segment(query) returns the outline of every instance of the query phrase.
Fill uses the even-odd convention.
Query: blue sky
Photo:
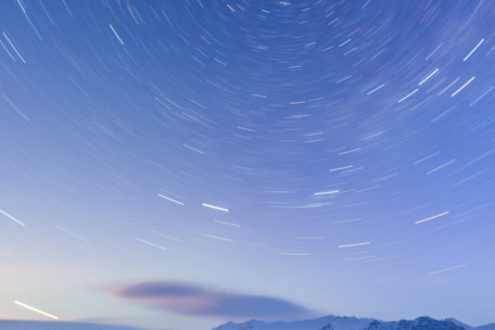
[[[46,319],[42,315],[13,302],[19,301],[66,320],[93,320],[142,326],[193,329],[212,327],[224,321],[256,317],[272,320],[332,314],[394,319],[424,316],[456,318],[475,325],[491,322],[494,303],[488,292],[495,290],[493,252],[495,178],[494,83],[493,3],[480,1],[272,1],[40,1],[8,0],[0,13],[0,212],[1,318]],[[122,293],[143,286],[150,290],[131,296]]]

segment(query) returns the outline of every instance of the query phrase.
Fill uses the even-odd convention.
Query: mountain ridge
[[[419,317],[413,320],[383,321],[371,318],[363,318],[328,315],[319,318],[290,322],[267,322],[259,320],[252,320],[240,323],[227,322],[211,330],[495,330],[495,323],[490,323],[482,326],[474,327],[453,318],[439,320],[426,316]]]

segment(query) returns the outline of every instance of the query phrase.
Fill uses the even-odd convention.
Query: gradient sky
[[[285,319],[328,314],[364,316],[389,320],[421,316],[455,317],[474,326],[494,321],[495,267],[493,234],[495,230],[495,1],[397,1],[375,0],[337,1],[252,1],[4,0],[0,14],[0,318],[47,319],[13,302],[20,301],[67,320],[92,320],[159,328],[207,329],[230,319]]]

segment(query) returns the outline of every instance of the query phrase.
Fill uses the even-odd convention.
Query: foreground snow
[[[0,330],[143,330],[141,329],[123,326],[117,326],[97,324],[84,323],[72,322],[50,321],[45,322],[41,321],[29,321],[7,320],[0,320]]]

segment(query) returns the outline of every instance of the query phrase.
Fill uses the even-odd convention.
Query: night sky
[[[205,330],[227,320],[289,320],[328,314],[365,316],[388,320],[426,315],[439,318],[452,317],[474,325],[495,321],[495,237],[495,2],[488,0],[399,0],[307,1],[191,0],[163,1],[3,0],[0,17],[0,319],[81,320],[160,328]]]

